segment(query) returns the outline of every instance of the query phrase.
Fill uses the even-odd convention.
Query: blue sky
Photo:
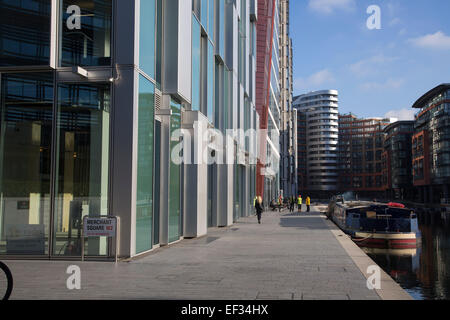
[[[390,116],[406,119],[413,117],[414,111],[411,106],[420,96],[441,83],[450,83],[450,0],[291,0],[290,9],[290,32],[293,39],[294,55],[294,95],[322,89],[339,89],[340,113],[352,112],[361,117],[373,117]],[[381,10],[381,30],[368,30],[366,23],[368,18],[367,9],[370,5],[378,5]]]

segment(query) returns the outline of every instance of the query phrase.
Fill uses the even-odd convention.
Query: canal
[[[433,300],[450,299],[450,214],[428,213],[422,213],[417,215],[419,216],[419,225],[421,233],[421,240],[416,249],[401,249],[397,250],[385,249],[378,249],[362,248],[365,252],[415,299],[420,300]]]

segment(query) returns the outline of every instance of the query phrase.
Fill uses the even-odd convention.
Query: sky
[[[294,96],[316,90],[335,89],[339,90],[339,113],[353,113],[359,117],[395,117],[401,120],[413,119],[415,111],[411,107],[416,100],[433,88],[442,83],[450,83],[450,0],[290,0],[290,35],[293,40]],[[380,7],[381,29],[369,29],[366,21],[373,15],[366,12],[371,4]]]

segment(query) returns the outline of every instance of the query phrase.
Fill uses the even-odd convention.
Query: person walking
[[[307,213],[308,212],[310,212],[310,206],[311,200],[309,196],[306,198]]]
[[[299,195],[297,201],[298,208],[299,212],[302,212],[302,199],[301,195]]]
[[[260,196],[258,196],[257,199],[255,206],[257,214],[258,222],[258,224],[261,224],[262,212],[263,212],[262,201],[262,197]]]
[[[290,212],[294,213],[292,212],[294,212],[295,202],[294,196],[292,196],[289,198],[290,202],[289,200],[290,208]]]

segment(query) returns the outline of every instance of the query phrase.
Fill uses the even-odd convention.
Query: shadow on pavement
[[[314,215],[308,215],[302,214],[304,215],[293,214],[295,215],[286,215],[280,218],[280,227],[295,228],[314,230],[329,230],[328,226],[324,223],[322,219],[318,214]]]

